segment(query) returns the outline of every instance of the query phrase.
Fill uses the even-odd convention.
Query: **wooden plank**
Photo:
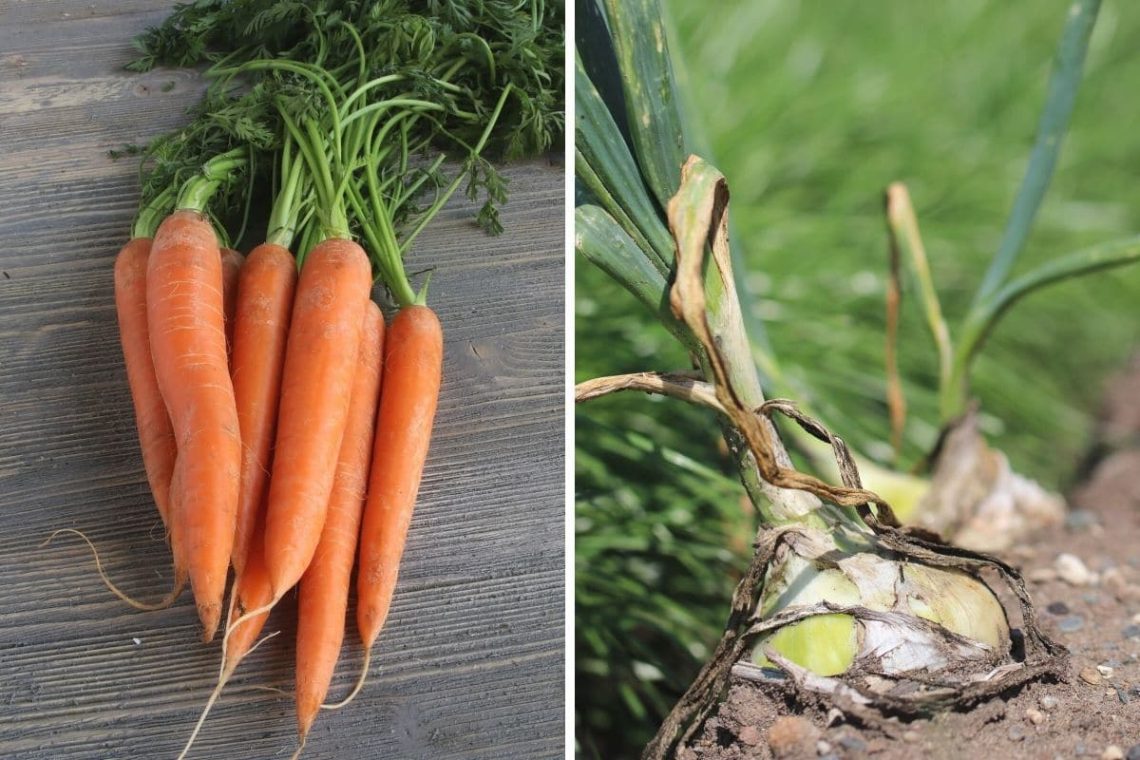
[[[172,758],[185,740],[217,674],[218,646],[202,646],[190,599],[158,613],[135,613],[110,596],[96,577],[88,550],[73,537],[40,547],[51,530],[71,526],[90,532],[114,578],[133,595],[157,599],[169,585],[168,556],[143,474],[119,349],[112,296],[112,261],[129,228],[137,197],[133,161],[110,161],[106,149],[147,138],[178,123],[200,84],[196,77],[162,71],[142,76],[125,73],[130,37],[160,17],[166,4],[151,0],[0,2],[0,340],[0,557],[0,758]],[[471,205],[456,200],[420,238],[410,259],[411,271],[434,266],[431,299],[446,329],[445,376],[436,431],[391,617],[378,646],[369,683],[352,706],[320,716],[305,758],[561,758],[563,731],[563,216],[564,168],[538,160],[509,167],[512,200],[502,211],[507,234],[490,239],[473,228]],[[282,632],[251,656],[211,716],[193,752],[195,758],[289,757],[296,741],[291,701],[259,686],[291,690],[293,603],[289,599],[266,628]],[[355,678],[363,655],[351,629],[333,691],[344,694]]]

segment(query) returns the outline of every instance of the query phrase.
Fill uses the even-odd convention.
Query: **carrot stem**
[[[188,210],[204,213],[210,200],[218,189],[233,171],[248,164],[244,149],[235,149],[213,158],[204,165],[201,172],[188,180],[183,186],[178,196],[177,205],[178,210]]]

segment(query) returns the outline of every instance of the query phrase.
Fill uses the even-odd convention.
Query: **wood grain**
[[[143,473],[118,340],[112,293],[112,262],[128,231],[137,198],[134,162],[108,159],[106,150],[150,137],[179,123],[201,85],[183,71],[129,75],[130,37],[162,17],[165,4],[152,0],[0,2],[0,558],[0,758],[172,758],[181,747],[215,678],[220,650],[199,644],[196,617],[188,596],[162,613],[138,613],[123,606],[101,586],[86,546],[65,535],[48,548],[39,545],[54,528],[79,527],[100,547],[111,576],[132,594],[155,600],[169,588],[168,555]],[[444,383],[433,443],[392,614],[378,644],[370,683],[351,706],[318,718],[305,758],[538,758],[563,756],[564,449],[563,444],[563,167],[539,161],[509,167],[511,202],[502,210],[506,235],[489,239],[473,228],[471,206],[455,201],[417,241],[409,270],[435,267],[430,298],[446,328]],[[289,757],[296,742],[292,702],[259,686],[291,689],[293,602],[289,600],[265,629],[282,633],[251,655],[210,718],[192,753],[194,758]],[[362,658],[352,625],[333,694],[347,692]]]

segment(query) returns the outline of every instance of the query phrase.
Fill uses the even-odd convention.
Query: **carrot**
[[[328,506],[329,517],[322,531],[318,548],[301,583],[297,649],[298,706],[302,743],[327,691],[343,637],[349,580],[356,549],[356,541],[371,450],[375,413],[380,387],[380,368],[384,323],[380,309],[370,300],[366,305],[351,396],[348,421],[338,456],[335,482]],[[244,567],[235,580],[231,613],[223,642],[223,665],[217,682],[182,754],[189,750],[209,713],[243,657],[252,650],[276,600],[265,560],[264,526],[266,510],[261,509],[258,514]],[[301,717],[302,704],[312,705],[307,720]],[[249,257],[252,264],[257,250]]]
[[[144,467],[155,504],[171,542],[174,570],[174,587],[161,601],[151,604],[139,602],[122,591],[110,580],[103,568],[97,548],[83,531],[68,528],[57,530],[44,542],[45,546],[61,533],[72,533],[85,541],[93,553],[97,571],[109,590],[128,605],[141,610],[156,610],[168,607],[177,599],[186,583],[187,575],[177,542],[173,540],[172,529],[175,509],[171,504],[171,483],[177,455],[174,433],[157,381],[151,355],[147,319],[146,273],[152,246],[151,237],[135,234],[121,250],[115,261],[114,274],[116,309],[122,347],[134,409]]]
[[[306,257],[299,276],[287,344],[278,415],[278,425],[266,517],[265,544],[267,566],[276,601],[299,580],[309,564],[318,543],[335,475],[339,451],[348,415],[351,392],[356,371],[360,331],[371,287],[371,268],[366,254],[358,244],[342,238],[330,238],[315,246]]]
[[[316,552],[300,583],[296,651],[296,701],[299,732],[302,746],[328,691],[344,637],[347,602],[372,454],[378,400],[380,395],[384,319],[379,307],[370,301],[366,309],[356,373],[351,399],[348,422],[340,449],[334,485],[324,526]]]
[[[221,253],[223,280],[222,287],[225,321],[227,356],[232,354],[234,330],[234,319],[237,305],[239,276],[245,257],[239,252],[230,248],[222,248]]]
[[[242,441],[242,454],[240,484],[232,562],[238,578],[242,575],[253,538],[253,530],[265,494],[270,462],[270,452],[275,432],[282,371],[297,274],[296,265],[289,251],[281,246],[265,243],[252,250],[242,268],[237,288],[231,373]]]
[[[136,238],[129,241],[118,254],[114,265],[115,299],[120,337],[133,404],[144,468],[157,509],[166,529],[170,530],[169,490],[177,452],[174,433],[155,375],[147,326],[146,280],[147,264],[152,245],[151,238]]]
[[[178,455],[173,476],[181,483],[173,519],[176,540],[186,563],[206,641],[211,640],[218,625],[234,534],[241,459],[241,447],[236,407],[226,360],[220,251],[211,225],[200,212],[179,209],[164,219],[155,236],[147,269],[147,320],[155,372],[176,436]]]
[[[357,625],[366,649],[371,649],[386,619],[396,584],[399,566],[429,445],[432,424],[437,404],[442,368],[442,329],[434,312],[426,306],[412,305],[404,308],[397,314],[387,334],[381,399],[379,407],[368,493],[361,531],[357,595]]]

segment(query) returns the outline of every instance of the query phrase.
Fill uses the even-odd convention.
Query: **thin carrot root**
[[[181,753],[178,755],[177,760],[183,760],[187,756],[203,725],[211,709],[218,699],[225,685],[229,679],[229,674],[225,674],[218,682],[211,694],[188,740]]]
[[[174,588],[160,600],[152,604],[141,602],[131,597],[117,587],[110,579],[103,568],[98,552],[92,541],[80,530],[69,528],[63,528],[55,531],[41,544],[40,548],[47,547],[60,533],[70,533],[80,537],[86,543],[93,553],[97,571],[108,590],[125,603],[134,608],[143,611],[156,611],[168,608],[177,600],[185,586],[187,578],[185,573],[176,573]]]
[[[225,631],[223,639],[223,655],[225,653],[228,641],[233,632],[243,623],[252,618],[270,611],[281,598],[275,598],[268,603],[260,607],[247,611],[236,620],[229,624]]]
[[[176,760],[183,760],[188,754],[212,708],[219,698],[224,688],[234,673],[235,669],[226,670],[224,664],[226,660],[226,649],[228,636],[233,627],[230,628],[222,639],[222,658],[223,668],[219,675],[219,679],[206,704],[187,742]],[[263,643],[279,635],[280,631],[275,631],[258,640],[249,650],[246,654],[250,654]],[[239,618],[239,623],[243,619]]]
[[[330,710],[340,709],[350,703],[358,694],[362,689],[366,680],[370,665],[371,649],[367,649],[364,654],[364,658],[360,675],[353,689],[342,701],[330,704],[326,703],[321,705],[321,709]]]
[[[306,742],[306,738],[302,737],[300,741],[300,745],[292,756],[291,756],[290,760],[298,760],[303,752]]]

